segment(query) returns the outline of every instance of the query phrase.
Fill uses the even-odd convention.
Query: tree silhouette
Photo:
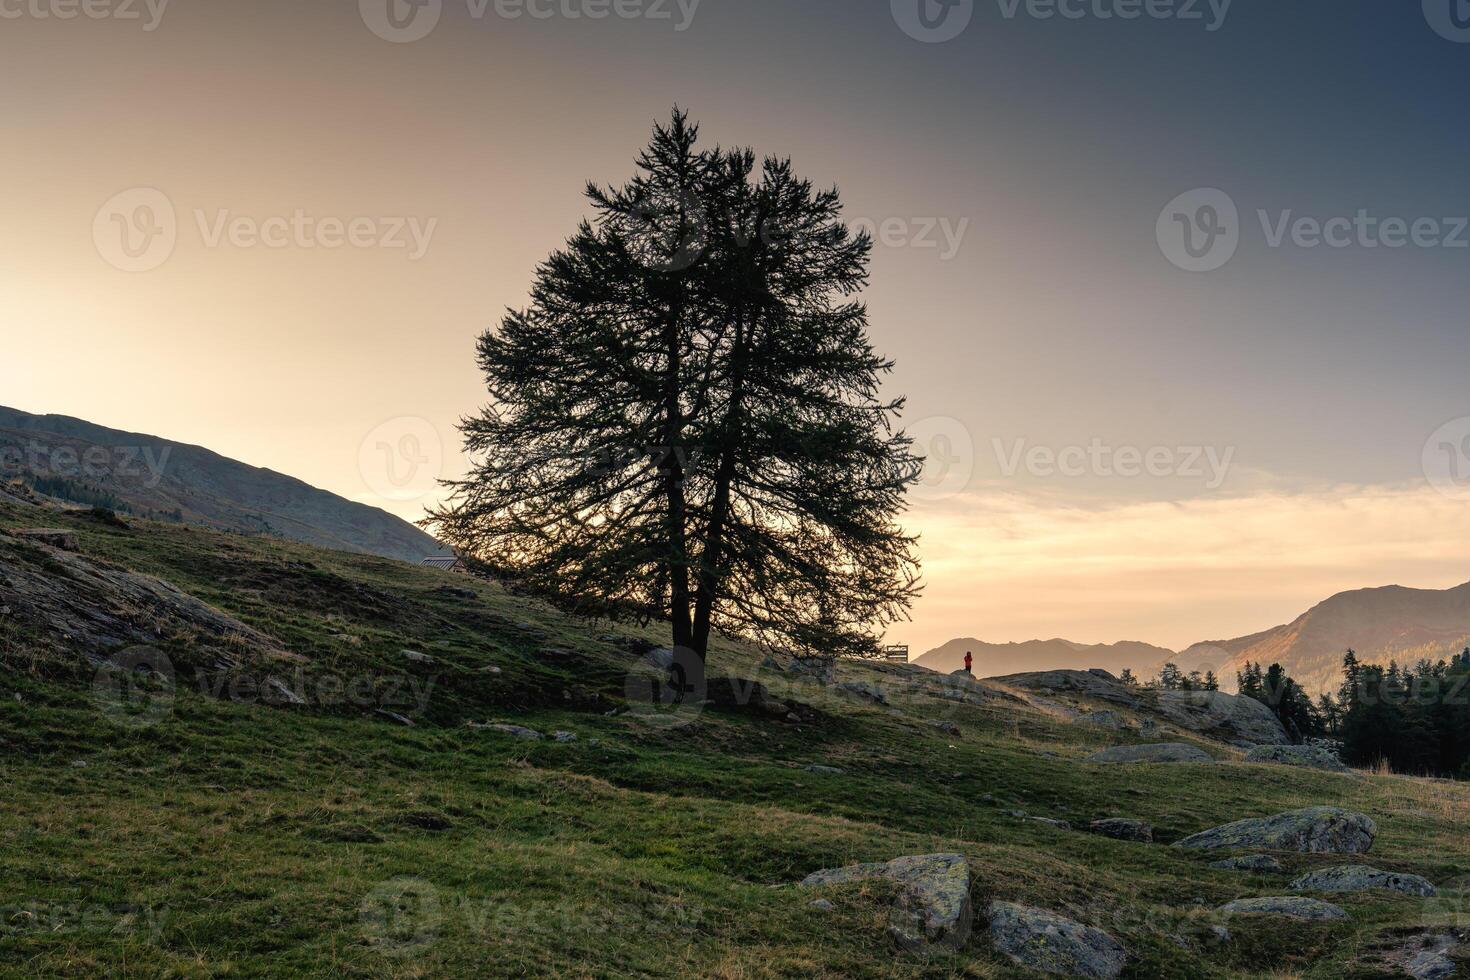
[[[866,306],[854,297],[866,283],[871,240],[843,226],[837,191],[817,191],[784,160],[757,161],[751,150],[699,150],[697,128],[678,109],[638,157],[638,174],[621,189],[587,188],[596,215],[539,268],[528,310],[510,313],[478,342],[478,360],[493,402],[461,425],[475,466],[430,520],[444,541],[484,561],[518,586],[588,615],[670,620],[674,644],[705,659],[712,629],[810,653],[873,655],[879,627],[904,616],[918,590],[913,540],[896,525],[906,490],[920,476],[909,438],[892,428],[904,402],[880,397],[880,378],[892,368],[868,342]]]

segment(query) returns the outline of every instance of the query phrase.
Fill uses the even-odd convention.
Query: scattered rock
[[[421,652],[412,650],[402,650],[399,655],[409,662],[428,665],[434,663],[434,658]]]
[[[835,911],[835,905],[827,899],[819,899],[809,903],[810,907],[817,910],[825,912],[830,912]]]
[[[1076,719],[1076,724],[1100,728],[1112,731],[1124,731],[1128,726],[1123,716],[1113,710],[1101,710],[1084,714]]]
[[[1448,980],[1456,975],[1457,966],[1452,956],[1459,944],[1455,936],[1447,933],[1425,933],[1412,937],[1406,944],[1382,954],[1381,961],[1386,967],[1394,968],[1417,980]]]
[[[1168,763],[1213,762],[1213,758],[1196,746],[1184,743],[1157,743],[1155,744],[1114,746],[1087,757],[1087,762],[1114,764],[1149,763]]]
[[[306,699],[288,685],[280,678],[272,676],[265,681],[265,699],[268,703],[279,704],[286,704],[294,706],[304,706],[308,703]]]
[[[1391,890],[1422,897],[1436,896],[1437,891],[1433,884],[1419,875],[1388,872],[1362,865],[1344,865],[1321,869],[1304,874],[1292,881],[1289,888],[1298,891],[1333,892],[1354,892],[1380,889]]]
[[[1025,819],[1029,822],[1037,823],[1050,826],[1056,829],[1070,831],[1071,827],[1067,821],[1056,819],[1041,817],[1026,817]]]
[[[962,948],[971,930],[970,873],[966,859],[957,853],[901,857],[885,863],[871,863],[815,872],[800,882],[801,887],[816,887],[879,878],[897,882],[902,888],[890,919],[889,933],[903,949],[921,953],[940,948],[955,950]]]
[[[1274,857],[1262,854],[1255,854],[1234,857],[1210,863],[1209,867],[1218,870],[1249,871],[1267,873],[1280,873],[1283,869],[1281,863]]]
[[[989,935],[994,948],[1017,964],[1042,973],[1110,980],[1119,976],[1125,964],[1127,952],[1119,942],[1105,932],[1045,911],[997,900],[989,906]]]
[[[1248,763],[1268,763],[1308,768],[1341,773],[1352,773],[1351,769],[1342,762],[1331,750],[1319,745],[1260,745],[1251,749],[1243,760]]]
[[[447,598],[462,600],[469,600],[478,598],[478,594],[474,590],[453,586],[440,586],[433,591]]]
[[[552,733],[552,738],[555,742],[565,744],[576,742],[579,737],[576,733],[565,731],[557,731]]]
[[[845,682],[837,686],[839,690],[872,703],[882,705],[888,705],[887,697],[882,689],[873,684],[858,682]]]
[[[384,709],[375,709],[376,714],[405,727],[415,727],[415,722],[411,719],[401,714]]]
[[[788,672],[797,675],[814,679],[825,685],[833,684],[835,673],[835,662],[833,658],[827,657],[794,657],[788,667]]]
[[[805,771],[818,774],[839,775],[844,774],[844,770],[835,767],[813,764],[804,767]]]
[[[16,537],[34,543],[70,552],[76,552],[79,548],[79,542],[76,534],[70,531],[57,529],[18,529],[9,533]]]
[[[1371,846],[1378,830],[1370,817],[1340,808],[1322,806],[1287,812],[1267,817],[1241,820],[1195,834],[1177,842],[1174,846],[1195,849],[1239,849],[1260,848],[1308,853],[1365,853]]]
[[[503,669],[498,666],[493,665],[489,665],[479,669],[479,673],[494,675],[499,675],[503,673]]]
[[[1230,931],[1227,927],[1220,925],[1215,925],[1210,927],[1210,934],[1213,942],[1218,945],[1228,944],[1232,938]]]
[[[936,729],[952,737],[959,738],[962,734],[959,724],[947,721],[930,719],[923,722],[928,726]]]
[[[1091,822],[1089,829],[1094,833],[1114,839],[1129,841],[1149,843],[1153,842],[1153,829],[1148,823],[1139,820],[1122,818],[1106,818]]]
[[[1275,916],[1305,921],[1329,921],[1344,920],[1348,918],[1347,912],[1338,906],[1315,899],[1300,897],[1260,897],[1235,900],[1220,907],[1219,911],[1227,915],[1240,914]]]

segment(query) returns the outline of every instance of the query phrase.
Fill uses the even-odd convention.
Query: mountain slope
[[[1024,975],[991,941],[985,911],[992,899],[1048,910],[1105,931],[1128,950],[1125,980],[1363,980],[1390,975],[1373,961],[1427,926],[1462,928],[1458,878],[1470,864],[1466,783],[1244,765],[1237,750],[1162,723],[1158,736],[1199,745],[1216,763],[1137,766],[1088,764],[1092,752],[1145,737],[1071,719],[1074,714],[1119,707],[1081,691],[1047,692],[1045,709],[983,693],[995,688],[898,664],[841,663],[834,685],[766,665],[766,652],[718,638],[711,650],[710,697],[665,713],[637,697],[638,641],[667,643],[668,633],[576,620],[491,583],[370,556],[138,519],[117,522],[0,501],[0,842],[0,890],[9,897],[0,936],[0,977],[617,977],[1010,978]],[[1327,924],[1213,912],[1235,898],[1279,895],[1288,878],[1341,859],[1284,852],[1279,876],[1212,870],[1214,855],[1167,845],[1228,821],[1326,803],[1361,811],[1377,821],[1373,865],[1428,876],[1447,897],[1426,902],[1388,891],[1331,896],[1350,916]],[[126,626],[155,634],[149,671],[98,669],[90,639],[50,620],[57,605],[11,594],[48,579],[63,597],[88,594],[99,573],[152,578],[275,641],[270,650],[196,629],[169,630],[148,608]],[[897,895],[882,881],[810,890],[791,886],[817,870],[929,853],[962,854],[970,867],[974,927],[962,949],[925,958],[899,948],[887,934]],[[1088,833],[1092,821],[1115,816],[1151,824],[1154,844]],[[44,519],[77,539],[64,552],[15,533]],[[803,714],[797,718],[730,695],[758,683]]]
[[[1143,677],[1152,676],[1162,664],[1174,656],[1174,652],[1142,642],[1124,641],[1112,644],[1087,645],[1060,639],[1026,641],[1021,643],[993,644],[970,638],[961,638],[949,642],[916,658],[918,664],[942,672],[949,672],[962,668],[965,651],[971,651],[974,657],[973,673],[979,678],[1044,670],[1103,668],[1116,674],[1126,668]]]
[[[0,482],[22,477],[52,496],[81,503],[99,503],[139,515],[188,522],[245,534],[271,534],[315,545],[413,561],[445,552],[438,542],[418,528],[382,510],[348,500],[291,477],[224,457],[207,449],[148,435],[119,431],[67,416],[31,414],[0,406]]]
[[[1231,678],[1248,660],[1268,665],[1279,661],[1302,686],[1313,692],[1332,688],[1339,682],[1343,655],[1351,647],[1364,662],[1385,664],[1393,658],[1403,663],[1425,658],[1437,661],[1470,646],[1470,583],[1446,590],[1426,590],[1392,586],[1344,592],[1325,600],[1289,624],[1237,639],[1195,644],[1180,654],[1179,664],[1187,669],[1211,665],[1222,677]]]

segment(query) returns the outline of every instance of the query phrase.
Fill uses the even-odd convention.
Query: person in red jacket
[[[971,652],[967,651],[964,658],[964,669],[967,674],[972,672],[972,666],[973,660]]]

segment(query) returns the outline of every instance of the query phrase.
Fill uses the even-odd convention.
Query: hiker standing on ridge
[[[967,651],[964,658],[964,669],[967,674],[972,674],[972,669],[973,658],[970,651]]]

